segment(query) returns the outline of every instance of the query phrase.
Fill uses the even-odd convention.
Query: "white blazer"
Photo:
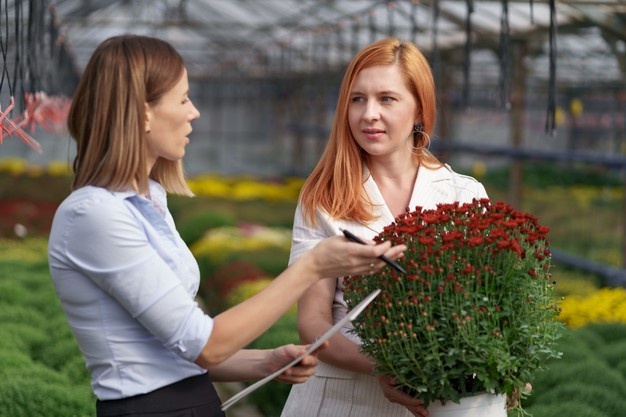
[[[383,395],[374,377],[344,370],[321,362],[316,369],[316,374],[304,383],[293,386],[281,417],[399,417],[412,416],[406,408],[389,402]],[[364,175],[364,189],[374,205],[373,209],[376,219],[369,224],[333,219],[323,210],[315,210],[316,226],[314,227],[304,218],[300,204],[296,207],[292,239],[292,245],[289,263],[295,262],[300,256],[318,243],[321,239],[342,234],[341,229],[346,229],[365,239],[372,239],[395,219],[385,202],[372,176],[366,171]],[[474,178],[456,173],[446,165],[433,169],[420,166],[408,208],[412,211],[418,206],[428,209],[435,208],[439,203],[470,202],[475,198],[487,198],[487,194],[483,185]],[[339,277],[337,283],[333,303],[333,319],[335,323],[346,315],[348,308],[343,298],[342,284],[343,278]],[[360,345],[359,337],[350,332],[352,326],[349,322],[341,331],[347,338]]]

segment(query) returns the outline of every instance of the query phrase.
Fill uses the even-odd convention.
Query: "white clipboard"
[[[221,409],[224,411],[232,406],[236,402],[278,376],[283,372],[296,364],[302,359],[313,352],[322,344],[331,337],[344,326],[347,322],[355,319],[373,300],[381,291],[379,288],[371,293],[356,306],[344,317],[340,320],[310,346],[305,353],[301,355],[280,369],[264,378],[249,386],[221,404]]]

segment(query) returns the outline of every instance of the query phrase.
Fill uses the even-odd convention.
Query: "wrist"
[[[308,286],[315,283],[324,277],[317,258],[315,255],[315,251],[311,250],[303,254],[292,266],[298,269],[297,277],[303,277],[307,280],[305,284]]]

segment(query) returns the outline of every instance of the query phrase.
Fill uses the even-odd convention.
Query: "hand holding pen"
[[[394,261],[383,255],[378,258],[384,261],[384,262],[401,273],[406,274],[406,270]],[[344,229],[341,229],[346,238],[354,242],[361,244],[365,244],[367,243],[349,231]]]

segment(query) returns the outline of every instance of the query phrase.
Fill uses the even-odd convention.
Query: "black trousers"
[[[226,417],[221,408],[221,402],[208,374],[187,378],[149,393],[117,400],[96,401],[97,417]]]

